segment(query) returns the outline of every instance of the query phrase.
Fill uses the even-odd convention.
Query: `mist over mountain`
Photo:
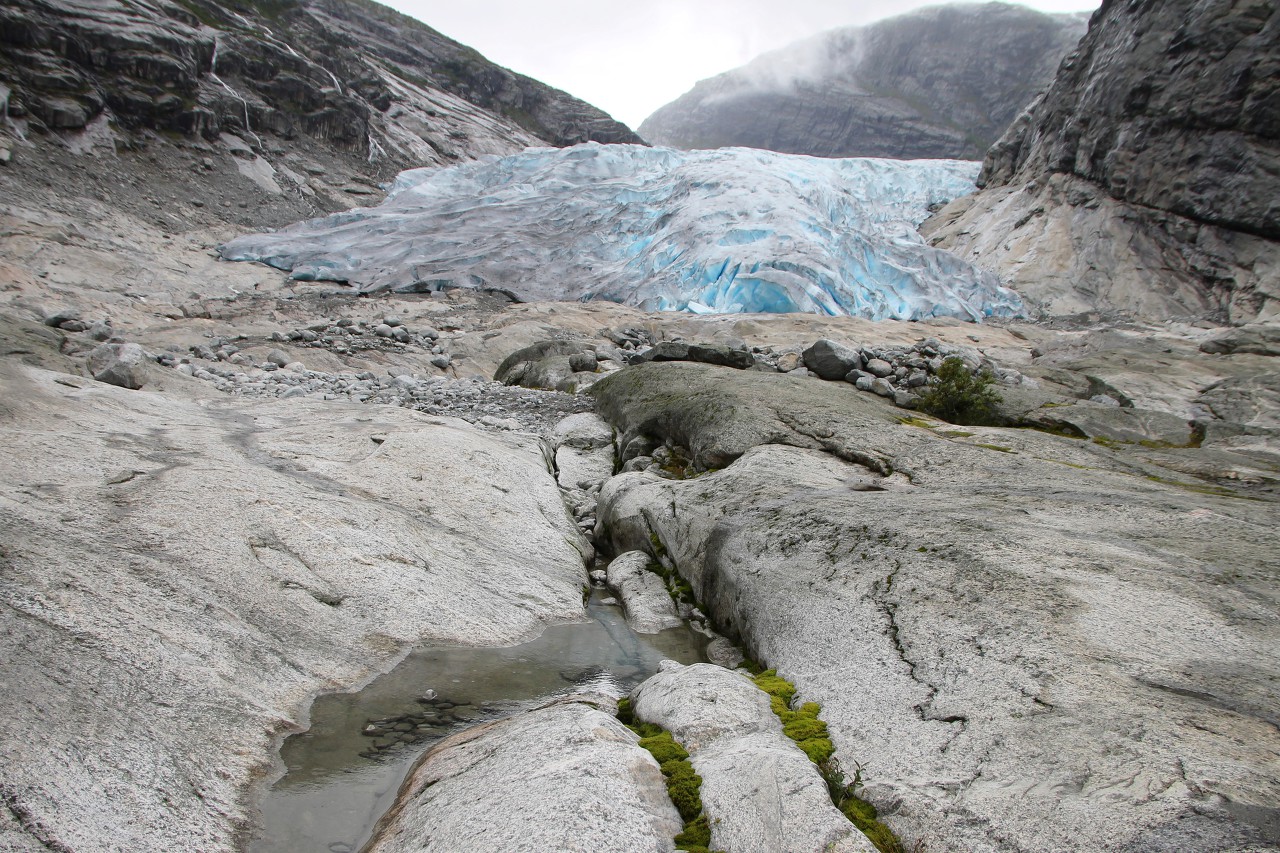
[[[971,160],[829,159],[742,148],[698,152],[643,145],[605,114],[367,0],[0,0],[0,490],[0,851],[7,853],[367,853],[697,850],[1253,853],[1280,850],[1280,524],[1280,7],[1275,0],[1105,0],[1076,50],[981,163]],[[1021,105],[1049,51],[1001,20],[1046,18],[999,5],[920,13],[970,22],[967,40],[898,33],[898,54],[877,47],[918,15],[862,33],[863,94],[900,144],[968,144],[963,117],[994,115],[996,69]],[[837,60],[809,50],[806,63],[755,66],[752,92],[811,87]],[[654,17],[654,6],[575,2],[628,38],[620,13]],[[567,51],[590,29],[537,3]],[[515,29],[478,2],[485,27]]]
[[[764,55],[742,67],[698,83],[689,93],[653,113],[638,130],[651,143],[686,148],[741,146],[828,157],[872,156],[877,157],[979,159],[1024,107],[1049,83],[1062,58],[1074,48],[1088,24],[1085,14],[1050,15],[1006,3],[936,6],[864,26],[833,30]]]

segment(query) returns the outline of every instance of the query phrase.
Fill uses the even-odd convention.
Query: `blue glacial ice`
[[[446,168],[416,169],[400,173],[383,204],[300,223],[277,232],[236,238],[219,250],[227,260],[263,262],[291,272],[294,279],[345,281],[364,290],[426,291],[450,287],[479,287],[507,292],[521,301],[605,299],[647,309],[705,313],[794,312],[904,319],[950,316],[969,319],[1020,314],[1021,301],[991,274],[926,244],[915,229],[935,206],[972,191],[979,164],[971,162],[815,158],[746,149],[691,151],[590,143],[566,149],[535,149]]]

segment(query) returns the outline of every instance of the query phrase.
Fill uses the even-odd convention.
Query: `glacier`
[[[533,149],[449,167],[413,169],[399,174],[383,203],[288,226],[277,232],[237,237],[219,248],[224,260],[262,262],[290,272],[296,280],[347,282],[367,292],[389,289],[405,293],[467,286],[501,291],[520,301],[609,300],[649,310],[707,313],[798,312],[909,320],[946,316],[970,319],[1021,314],[1021,300],[992,274],[925,243],[915,229],[935,207],[974,190],[980,163],[942,160],[826,159],[746,149],[694,151],[589,143],[563,149]]]

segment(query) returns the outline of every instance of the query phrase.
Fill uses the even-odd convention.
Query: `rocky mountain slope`
[[[1054,314],[1100,308],[1156,317],[1205,314],[1237,323],[1280,316],[1280,80],[1280,11],[1268,0],[1223,4],[1201,0],[1183,0],[1155,5],[1135,0],[1111,0],[1098,12],[1077,54],[1063,66],[1049,91],[1020,117],[987,156],[979,194],[956,202],[928,223],[936,243],[999,272],[1004,282]]]
[[[263,819],[261,791],[285,770],[281,739],[308,727],[317,695],[357,689],[423,643],[506,646],[583,615],[595,557],[625,549],[699,600],[668,607],[718,633],[718,662],[737,665],[730,639],[798,685],[798,702],[818,701],[841,769],[908,849],[1019,853],[1049,849],[1260,852],[1277,848],[1280,583],[1275,509],[1280,491],[1280,343],[1270,326],[1119,322],[1097,315],[1050,323],[877,322],[851,317],[650,313],[614,303],[523,303],[475,290],[363,294],[336,282],[295,280],[265,266],[221,262],[215,247],[236,236],[383,197],[377,184],[413,146],[392,124],[452,143],[457,159],[513,150],[535,134],[455,93],[424,86],[368,116],[386,157],[325,137],[253,81],[213,71],[250,103],[250,129],[234,122],[243,105],[202,72],[193,99],[225,120],[213,137],[126,123],[112,104],[81,128],[52,129],[6,69],[0,199],[0,575],[0,849],[19,851],[246,851]],[[656,760],[608,715],[618,690],[601,678],[597,692],[450,737],[417,768],[378,838],[384,849],[484,849],[541,850],[587,839],[594,850],[664,847],[680,821]],[[713,848],[773,850],[797,822],[867,847],[821,796],[819,771],[776,731],[784,721],[736,675],[691,667],[649,686],[702,778]],[[996,372],[1004,427],[956,427],[906,409],[946,355]],[[101,2],[59,5],[62,15],[119,15],[166,33],[159,7]],[[217,43],[284,37],[266,5],[236,12],[256,24]],[[4,68],[88,68],[6,42]],[[121,44],[92,58],[142,66],[164,57]],[[293,135],[261,126],[268,103],[296,125]],[[1183,61],[1217,55],[1198,37]],[[343,737],[365,738],[368,718],[356,716]],[[52,15],[53,5],[22,4],[23,16]],[[421,685],[403,702],[425,714]]]
[[[485,154],[514,152],[531,145],[567,145],[582,141],[637,142],[639,137],[598,110],[559,91],[502,68],[418,22],[368,0],[275,0],[234,5],[196,0],[132,3],[114,0],[4,0],[0,10],[0,161],[18,160],[47,141],[82,153],[92,149],[148,151],[154,162],[174,160],[153,150],[164,145],[195,152],[185,179],[193,195],[216,194],[225,180],[211,154],[231,154],[241,178],[269,195],[291,199],[294,218],[346,207],[378,190],[368,182],[387,179],[403,168],[468,160]]]
[[[835,30],[765,55],[740,68],[699,83],[688,93],[657,111],[642,123],[639,133],[652,143],[687,148],[741,146],[829,157],[868,156],[872,157],[979,159],[1024,107],[1051,81],[1061,59],[1073,49],[1086,28],[1083,15],[1049,15],[1006,3],[932,7],[864,26]]]

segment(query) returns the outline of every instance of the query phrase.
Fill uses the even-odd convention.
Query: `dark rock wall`
[[[1000,273],[1003,282],[1052,315],[1112,309],[1152,319],[1200,317],[1237,323],[1280,320],[1280,27],[1280,6],[1272,0],[1105,0],[1076,53],[1065,62],[1048,92],[1023,113],[987,155],[977,195],[954,202],[923,226],[933,242]]]
[[[835,30],[767,55],[742,68],[702,82],[678,100],[658,110],[640,126],[640,134],[652,143],[687,148],[741,146],[830,157],[854,156],[979,158],[1017,115],[1051,81],[1061,59],[1073,49],[1086,28],[1081,15],[1048,15],[1004,3],[932,7],[864,27]]]
[[[492,115],[516,142],[527,137],[562,146],[584,141],[635,142],[638,137],[600,111],[557,90],[497,66],[420,23],[368,0],[247,0],[238,7],[204,0],[163,0],[148,6],[109,0],[0,0],[0,80],[11,89],[9,115],[33,122],[37,130],[78,130],[107,110],[115,126],[214,137],[221,132],[269,132],[289,139],[302,132],[346,149],[373,154],[369,120],[373,111],[385,112],[407,97],[387,77],[411,84],[420,94],[444,93]]]
[[[1280,238],[1280,16],[1275,0],[1108,0],[1099,11],[1078,53],[1065,64],[1047,95],[989,152],[979,184],[996,186],[1029,180],[1046,173],[1069,173],[1100,186],[1115,199],[1274,239]]]

